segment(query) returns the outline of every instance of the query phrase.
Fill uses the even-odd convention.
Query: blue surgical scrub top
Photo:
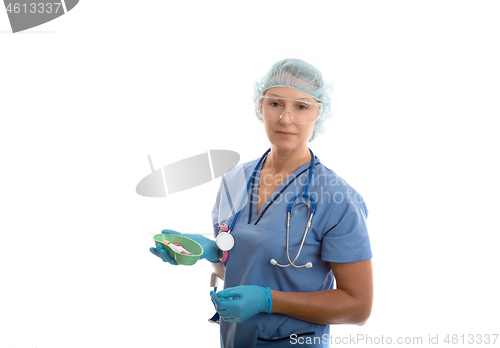
[[[257,193],[260,176],[260,168],[256,171],[232,232],[235,243],[224,266],[224,289],[244,285],[256,285],[282,291],[307,292],[332,289],[334,281],[330,262],[344,263],[365,260],[372,257],[366,222],[367,208],[361,196],[333,171],[329,169],[317,158],[308,193],[316,200],[316,211],[296,265],[312,262],[313,268],[278,267],[269,263],[272,258],[282,265],[288,264],[286,253],[286,224],[288,203],[297,195],[303,193],[311,166],[310,162],[300,167],[282,183],[263,205],[261,211],[257,213]],[[231,323],[220,320],[221,347],[301,347],[301,342],[308,347],[328,347],[330,340],[329,326],[304,321],[280,314],[259,313],[242,323]],[[244,188],[258,162],[257,159],[235,167],[225,175],[225,179],[221,184],[213,210],[214,236],[218,234],[218,225],[224,223],[229,226],[239,207]],[[290,226],[289,254],[292,261],[297,255],[309,216],[306,204],[297,204],[293,210]],[[234,190],[239,186],[239,194]],[[308,202],[300,198],[299,202]]]

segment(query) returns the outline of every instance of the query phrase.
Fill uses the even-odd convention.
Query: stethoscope
[[[287,257],[289,264],[283,265],[279,264],[275,259],[271,259],[270,264],[285,268],[291,266],[298,268],[310,268],[313,266],[310,261],[303,265],[294,265],[300,254],[311,225],[313,216],[315,212],[316,206],[315,200],[307,192],[313,173],[315,166],[315,157],[312,151],[309,149],[312,158],[311,163],[311,167],[305,188],[303,193],[296,196],[289,203],[287,210],[287,225],[286,248]],[[292,214],[293,208],[300,204],[306,204],[309,210],[309,217],[301,243],[297,255],[292,261],[289,254],[289,235],[290,221]],[[221,263],[227,261],[228,257],[228,251],[232,249],[234,245],[234,239],[231,233],[240,212],[253,179],[256,172],[271,149],[268,149],[260,159],[253,171],[253,172],[247,184],[245,195],[242,198],[238,210],[229,227],[225,224],[218,226],[220,232],[216,239],[216,244],[223,253],[223,254],[220,258]],[[307,198],[312,205],[302,202],[294,204],[299,197]]]

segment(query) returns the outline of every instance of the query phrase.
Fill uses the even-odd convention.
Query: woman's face
[[[282,150],[289,151],[305,146],[307,147],[307,141],[311,138],[316,122],[308,125],[302,125],[294,123],[289,112],[284,112],[281,120],[275,121],[271,121],[265,118],[263,120],[267,136],[272,145]],[[304,93],[292,88],[286,87],[272,87],[265,92],[264,95],[277,98],[299,99],[308,102],[316,102],[318,101]],[[281,100],[284,110],[294,112],[292,107],[297,105],[297,101],[287,100]]]

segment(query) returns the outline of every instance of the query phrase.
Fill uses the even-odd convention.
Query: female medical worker
[[[262,157],[239,166],[248,181],[241,185],[248,190],[239,202],[233,203],[238,209],[230,213],[221,211],[221,201],[227,193],[224,188],[236,181],[236,168],[226,174],[226,183],[221,185],[213,211],[215,238],[224,233],[225,241],[215,241],[199,235],[186,234],[203,245],[204,253],[201,257],[212,263],[218,276],[224,280],[224,290],[210,293],[220,316],[221,347],[328,347],[332,340],[329,324],[363,324],[370,316],[373,292],[370,244],[366,226],[367,209],[361,196],[316,157],[307,145],[322,129],[322,122],[330,111],[329,85],[325,85],[319,71],[308,63],[297,59],[286,59],[276,63],[262,80],[256,83],[255,101],[257,117],[263,122],[271,147]],[[150,251],[167,263],[177,264],[159,245]],[[230,227],[230,238],[224,228],[217,228],[223,223]],[[231,216],[221,222],[220,216]],[[291,207],[292,217],[287,218]],[[176,233],[165,229],[164,233]]]

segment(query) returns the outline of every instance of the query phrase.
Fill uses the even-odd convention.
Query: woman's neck
[[[302,166],[312,160],[311,155],[306,144],[305,146],[292,150],[282,150],[272,146],[271,150],[266,159],[263,165],[262,170],[272,175],[289,175]]]

